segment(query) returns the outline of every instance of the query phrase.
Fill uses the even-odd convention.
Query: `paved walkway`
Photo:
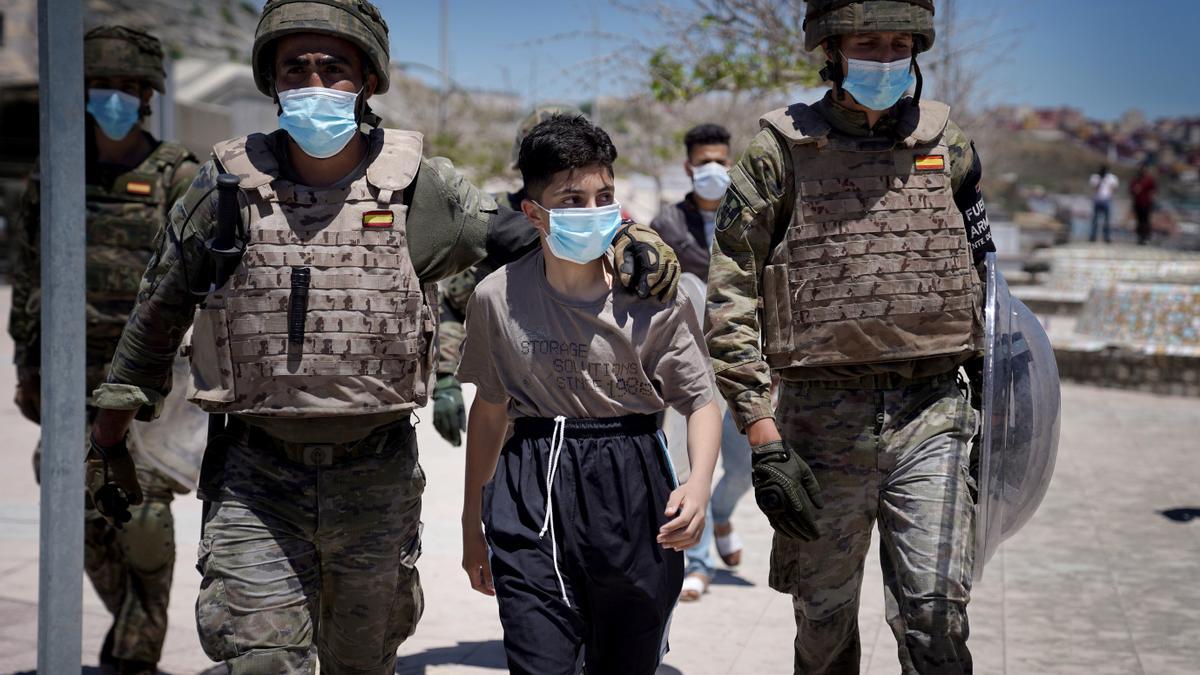
[[[1063,438],[1055,478],[1045,503],[1030,524],[997,555],[976,587],[971,608],[971,645],[978,673],[1057,674],[1195,673],[1200,662],[1200,517],[1200,470],[1200,401],[1068,385],[1064,390]],[[458,525],[463,450],[447,447],[431,428],[429,410],[418,427],[429,484],[425,507],[426,538],[421,566],[428,607],[417,633],[402,647],[399,673],[496,673],[505,670],[494,601],[471,591],[461,570]],[[792,614],[790,600],[766,587],[769,529],[748,498],[733,519],[749,547],[742,568],[722,575],[702,602],[677,608],[671,635],[672,650],[660,672],[693,674],[791,673]],[[0,546],[0,673],[31,671],[36,663],[38,495],[28,460],[38,432],[11,405],[14,376],[10,367],[0,365]],[[178,557],[171,607],[171,626],[161,665],[166,673],[195,673],[210,666],[196,639],[192,609],[199,580],[193,566],[199,527],[199,504],[189,496],[176,501]],[[898,673],[894,641],[883,621],[881,579],[874,551],[867,564],[862,603],[863,673]],[[84,663],[92,665],[110,619],[85,581]],[[0,336],[0,364],[11,361],[11,342]],[[0,314],[8,315],[8,288],[0,289]]]

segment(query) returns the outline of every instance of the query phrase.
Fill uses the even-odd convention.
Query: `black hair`
[[[582,115],[555,114],[537,125],[524,137],[519,151],[518,164],[527,193],[533,198],[540,200],[544,191],[556,173],[566,170],[592,166],[602,166],[612,174],[612,167],[618,153],[609,136],[604,130],[592,124]]]
[[[727,129],[719,125],[711,123],[704,123],[691,128],[684,136],[684,141],[689,157],[696,146],[705,145],[716,145],[720,144],[729,145],[731,136]]]

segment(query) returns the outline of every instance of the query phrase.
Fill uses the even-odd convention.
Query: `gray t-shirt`
[[[530,417],[602,418],[661,412],[669,405],[682,414],[690,414],[714,399],[715,383],[697,314],[682,292],[671,303],[640,299],[620,288],[595,301],[581,302],[557,293],[546,280],[543,254],[540,248],[493,273],[477,286],[466,311],[466,334],[457,378],[477,385],[477,395],[492,403],[508,403],[509,418]]]

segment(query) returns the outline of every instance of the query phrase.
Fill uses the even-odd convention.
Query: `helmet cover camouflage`
[[[98,26],[84,35],[84,52],[85,78],[106,77],[136,77],[144,81],[161,93],[165,88],[164,53],[160,41],[150,34],[122,26]]]
[[[378,78],[378,86],[374,93],[385,93],[389,86],[389,52],[388,27],[377,7],[366,0],[269,0],[264,7],[257,27],[252,56],[255,83],[260,91],[274,98],[274,69],[272,44],[283,36],[295,33],[319,33],[346,39],[358,47]]]
[[[547,103],[534,108],[520,123],[515,137],[511,155],[511,169],[517,169],[521,145],[526,135],[537,125],[555,115],[559,114],[577,116],[583,115],[582,111],[575,106],[569,104],[553,103]]]
[[[830,37],[868,32],[909,32],[923,39],[918,49],[927,50],[933,45],[935,34],[933,19],[935,10],[933,0],[808,0],[806,17],[803,24],[806,51],[813,51],[825,40]]]

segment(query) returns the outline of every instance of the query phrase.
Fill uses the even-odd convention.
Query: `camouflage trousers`
[[[207,457],[201,481],[207,506],[197,565],[203,577],[195,610],[201,643],[209,658],[227,663],[232,674],[313,673],[319,657],[321,673],[393,673],[398,646],[413,633],[423,611],[423,594],[415,564],[420,552],[420,508],[425,479],[418,462],[414,430],[406,421],[398,427],[369,436],[357,447],[366,449],[353,457],[324,464],[287,456],[269,437],[241,426],[228,439],[223,464],[214,470]]]
[[[124,665],[128,670],[137,672],[137,664],[151,666],[159,661],[167,630],[168,619],[167,612],[175,560],[175,539],[173,515],[170,508],[175,492],[182,489],[174,480],[138,462],[137,476],[144,495],[144,503],[130,508],[131,520],[119,529],[109,524],[92,506],[89,498],[85,496],[84,570],[97,594],[114,619],[99,659],[106,664],[133,662]],[[32,454],[35,477],[40,484],[41,442]]]
[[[782,435],[810,466],[821,486],[825,505],[816,515],[822,537],[810,543],[775,535],[769,580],[773,589],[793,595],[797,630],[795,642],[795,673],[859,673],[860,640],[857,620],[861,582],[873,526],[878,521],[887,618],[897,640],[903,673],[971,673],[966,606],[969,599],[973,561],[974,486],[969,459],[977,422],[964,385],[952,374],[919,381],[883,376],[855,382],[855,389],[834,383],[784,382],[776,415]]]
[[[175,560],[174,522],[170,506],[174,496],[173,481],[154,470],[140,467],[136,473],[144,494],[144,503],[130,508],[132,519],[120,529],[110,526],[90,504],[85,513],[84,568],[96,592],[114,619],[101,661],[134,662],[151,665],[159,661],[167,630],[168,618],[167,612]]]

